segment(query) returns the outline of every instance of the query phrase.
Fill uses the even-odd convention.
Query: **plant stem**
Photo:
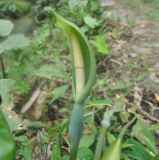
[[[96,148],[95,153],[94,160],[101,160],[101,156],[102,150],[105,140],[105,135],[107,128],[103,126],[101,129],[99,137]]]
[[[7,78],[7,75],[5,71],[4,63],[3,58],[3,53],[0,57],[0,63],[2,72],[3,78]]]
[[[74,148],[72,145],[70,152],[70,160],[76,160],[77,155],[78,147],[74,146]]]
[[[70,156],[70,160],[76,160],[77,153],[80,140],[81,137],[83,132],[84,119],[83,114],[83,105],[78,104],[74,104],[73,110],[71,114],[70,121],[69,130],[69,134],[71,143]]]
[[[125,133],[129,126],[133,124],[136,119],[136,117],[135,117],[125,125],[122,129],[119,135],[119,138],[123,139],[123,137]]]

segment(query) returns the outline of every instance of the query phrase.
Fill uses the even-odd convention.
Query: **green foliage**
[[[131,151],[127,152],[127,155],[131,158],[135,159],[136,160],[152,160],[153,158],[153,156],[151,154],[144,145],[140,143],[134,139],[131,139],[127,141],[128,143],[132,144],[131,149]]]
[[[32,160],[33,159],[32,150],[28,147],[29,143],[29,140],[27,136],[19,136],[14,139],[19,143],[20,143],[20,146],[18,150],[17,148],[17,155],[23,156],[25,160]]]
[[[124,135],[126,132],[129,126],[133,124],[136,119],[136,117],[135,117],[125,125],[122,129],[118,137],[106,150],[103,155],[103,156],[102,160],[120,160],[121,158],[122,143]]]
[[[135,11],[137,11],[142,14],[147,16],[149,18],[156,21],[159,21],[158,15],[159,13],[159,1],[157,0],[132,0],[134,1],[127,0],[123,0],[124,3],[131,6],[137,10]]]
[[[32,154],[32,150],[27,146],[23,149],[23,154],[24,160],[32,160],[33,158]]]
[[[65,86],[59,87],[58,88],[54,90],[52,98],[50,102],[50,104],[51,104],[58,99],[60,98],[58,97],[62,97],[66,91],[68,87],[66,84]]]
[[[89,15],[86,15],[84,18],[84,20],[85,24],[91,28],[95,28],[95,27],[99,26],[99,21],[98,23],[97,19],[94,18]]]
[[[84,160],[84,159],[88,160],[92,160],[93,158],[93,153],[89,148],[85,147],[80,147],[82,148],[79,148],[77,155],[77,160]]]
[[[80,141],[79,147],[86,147],[86,148],[90,147],[93,143],[95,139],[95,135],[93,134],[88,135],[82,136],[81,140]]]
[[[4,116],[2,112],[2,110],[0,110],[0,160],[15,160],[15,142],[13,137],[11,133],[8,125]]]
[[[64,68],[64,65],[63,64],[59,65],[58,63],[57,67],[55,64],[53,65],[48,65],[42,66],[38,69],[35,70],[31,73],[39,77],[47,78],[48,79],[52,79],[52,77],[54,77],[67,78],[67,74]],[[55,65],[56,67],[55,69]]]
[[[74,0],[68,0],[68,4],[70,8],[77,7],[85,7],[87,5],[88,1],[89,0],[80,0],[82,1]]]
[[[61,153],[60,142],[60,138],[57,138],[57,139],[53,147],[52,151],[51,160],[61,160]]]
[[[0,44],[0,54],[1,54],[6,51],[18,48],[24,47],[29,45],[29,39],[27,38],[22,34],[16,34],[12,35],[8,37],[3,41]],[[8,36],[11,32],[13,28],[13,24],[10,21],[6,20],[2,20],[1,18],[0,23],[2,25],[2,29],[0,29],[0,35],[3,36]]]
[[[157,154],[157,152],[155,140],[155,135],[153,131],[151,129],[150,125],[145,123],[142,119],[140,119],[133,128],[132,133],[131,132],[132,136],[134,136],[140,141],[148,147],[146,148],[148,148],[154,153],[152,154]]]
[[[13,25],[9,20],[0,19],[0,27],[1,25],[0,32],[0,36],[4,36],[2,37],[8,36],[11,32],[14,26]]]
[[[17,17],[26,13],[31,9],[31,3],[25,0],[1,0],[0,3],[0,9],[3,14],[7,14],[14,17],[15,16]]]
[[[0,79],[0,95],[2,99],[2,104],[3,106],[7,106],[10,105],[11,101],[11,100],[8,94],[9,94],[9,92],[13,89],[10,89],[14,87],[13,86],[15,83],[15,81],[11,79]]]
[[[16,34],[14,35],[9,36],[6,40],[5,40],[1,43],[0,44],[0,54],[1,54],[5,51],[11,50],[12,49],[21,48],[29,45],[29,41],[28,38],[27,38],[22,34]]]
[[[98,37],[94,37],[96,38],[90,42],[97,48],[97,51],[103,54],[107,55],[111,53],[110,47],[103,36],[96,36]]]

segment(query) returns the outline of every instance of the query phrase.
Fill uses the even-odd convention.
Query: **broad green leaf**
[[[107,43],[104,37],[105,36],[98,36],[93,40],[90,42],[96,47],[98,52],[102,53],[107,55],[110,54],[110,47]]]
[[[9,92],[13,90],[15,83],[15,81],[11,79],[0,79],[0,95],[2,99],[2,108],[1,108],[3,112],[4,116],[6,119],[11,130],[12,131],[17,130],[18,126],[18,125],[22,123],[22,121],[18,115],[13,111],[9,108],[12,102],[11,99],[11,95],[10,97]]]
[[[77,160],[92,160],[93,158],[93,154],[91,150],[89,148],[85,147],[80,147],[78,150],[77,156]]]
[[[2,37],[8,36],[11,32],[14,26],[12,22],[8,20],[0,19],[0,36],[4,36]]]
[[[15,142],[13,137],[10,131],[9,127],[3,114],[1,110],[0,111],[0,160],[15,160]]]
[[[89,147],[93,144],[95,137],[95,135],[93,134],[89,135],[85,135],[81,138],[80,142],[79,147]]]
[[[13,88],[13,84],[14,86],[15,81],[10,79],[0,79],[0,95],[2,99],[2,104],[3,106],[7,106],[10,105],[11,101],[9,94],[9,93]]]
[[[89,15],[88,15],[84,17],[84,20],[85,24],[91,28],[95,28],[95,27],[99,26],[99,23],[96,18],[94,18]]]
[[[32,160],[33,158],[32,154],[32,150],[27,146],[23,149],[23,154],[24,160]]]
[[[64,155],[62,158],[62,160],[69,160],[69,156],[68,155]]]
[[[0,54],[1,54],[5,51],[18,48],[21,48],[29,45],[29,39],[27,38],[22,34],[16,34],[9,36],[6,40],[1,43],[0,44]]]
[[[150,125],[146,123],[141,119],[139,119],[136,124],[133,128],[131,134],[131,135],[136,137],[139,141],[146,145],[154,154],[157,154],[156,143],[155,135],[153,131],[151,131]]]
[[[67,74],[66,73],[63,65],[59,66],[58,65],[55,69],[55,66],[51,65],[47,65],[43,66],[38,69],[33,71],[32,74],[33,74],[40,77],[51,79],[54,77],[52,76],[58,77],[67,78]]]
[[[68,3],[70,8],[77,7],[83,7],[87,5],[88,1],[89,0],[79,0],[81,1],[77,0],[68,0]]]
[[[144,145],[133,139],[131,139],[126,142],[133,145],[130,147],[131,151],[127,152],[127,155],[132,158],[138,160],[152,160],[153,158],[153,157]]]
[[[50,102],[50,105],[52,103],[59,98],[63,96],[68,87],[67,85],[60,87],[55,90],[54,93],[53,97]]]

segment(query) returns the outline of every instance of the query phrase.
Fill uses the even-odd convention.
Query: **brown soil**
[[[147,70],[145,74],[146,75],[143,84],[144,87],[157,90],[159,89],[159,23],[149,20],[143,16],[136,13],[133,9],[129,8],[128,8],[118,0],[102,0],[102,6],[109,7],[112,13],[112,17],[115,19],[119,19],[124,23],[128,23],[129,21],[133,21],[132,29],[133,35],[128,41],[124,44],[126,49],[123,51],[131,57],[136,58],[136,59],[141,58],[143,63],[151,68],[148,72]]]

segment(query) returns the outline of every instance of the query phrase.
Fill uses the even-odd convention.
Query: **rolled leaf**
[[[104,154],[102,160],[121,160],[121,141],[122,141],[120,137],[119,139],[118,139],[112,144],[111,145]]]
[[[76,160],[76,158],[79,142],[82,135],[83,129],[83,120],[84,122],[83,113],[83,104],[85,100],[88,96],[90,92],[95,81],[96,69],[95,57],[94,56],[86,38],[77,26],[60,16],[53,10],[49,8],[45,9],[47,15],[53,20],[54,19],[59,26],[63,29],[67,36],[70,44],[71,54],[71,58],[73,77],[73,90],[75,102],[72,113],[71,114],[69,130],[70,139],[71,143],[70,160]]]
[[[76,25],[68,21],[62,17],[58,15],[55,11],[49,8],[46,9],[47,14],[51,17],[54,17],[56,22],[65,32],[69,40],[71,51],[72,66],[73,72],[73,87],[75,95],[75,102],[80,104],[83,103],[88,96],[90,92],[95,81],[96,70],[96,66],[95,59],[94,55],[89,45],[88,41],[84,35]]]

